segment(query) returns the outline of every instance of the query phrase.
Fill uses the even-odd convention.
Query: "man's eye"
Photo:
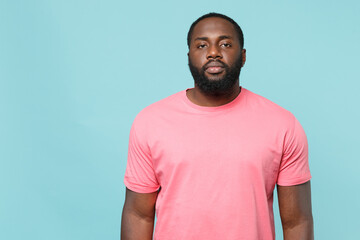
[[[197,48],[203,48],[207,45],[204,44],[201,44],[200,46],[199,44]]]
[[[231,47],[231,44],[227,43],[223,43],[223,44],[220,45],[226,47]]]

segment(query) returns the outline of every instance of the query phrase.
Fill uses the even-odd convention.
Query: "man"
[[[126,187],[126,197],[123,210],[121,235],[123,240],[152,239],[155,213],[157,217],[154,240],[262,240],[275,239],[273,212],[273,191],[277,183],[279,204],[284,236],[286,240],[313,239],[313,226],[310,191],[310,174],[308,162],[308,148],[305,132],[293,114],[265,98],[239,86],[239,75],[246,59],[246,51],[243,47],[243,35],[239,26],[229,17],[214,12],[201,17],[191,25],[188,35],[188,56],[190,70],[195,81],[194,88],[183,90],[145,108],[136,116],[130,132],[128,160],[124,181]]]

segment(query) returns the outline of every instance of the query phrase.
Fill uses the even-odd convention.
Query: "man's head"
[[[192,35],[194,28],[197,24],[199,22],[204,19],[212,17],[217,17],[222,18],[230,22],[233,26],[237,33],[238,38],[242,49],[244,45],[244,39],[242,30],[238,24],[231,18],[225,15],[217,13],[212,12],[199,17],[198,19],[192,23],[188,32],[187,39],[187,44],[190,49],[190,44]]]
[[[209,13],[199,18],[192,24],[188,33],[188,42],[189,50],[188,57],[190,70],[194,78],[196,84],[202,92],[209,94],[225,94],[237,84],[241,68],[245,64],[246,52],[243,48],[243,35],[239,26],[230,18],[224,15],[215,13]]]

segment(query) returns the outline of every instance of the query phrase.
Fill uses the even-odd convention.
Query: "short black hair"
[[[211,12],[209,13],[204,15],[200,17],[195,21],[192,24],[188,32],[187,39],[187,44],[190,49],[190,44],[193,31],[193,30],[197,23],[204,19],[212,17],[218,17],[226,20],[233,24],[234,27],[238,35],[239,40],[241,48],[243,48],[244,44],[244,40],[243,33],[239,25],[231,18],[225,15],[219,13]]]

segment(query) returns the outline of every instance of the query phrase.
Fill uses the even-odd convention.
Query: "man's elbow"
[[[312,215],[308,215],[300,218],[292,219],[287,221],[283,221],[282,223],[284,236],[284,240],[290,239],[293,240],[313,240],[314,238],[313,219]]]
[[[291,229],[295,227],[300,226],[313,225],[313,218],[312,214],[308,214],[310,215],[304,216],[291,218],[289,219],[282,219],[282,223],[283,229]]]

